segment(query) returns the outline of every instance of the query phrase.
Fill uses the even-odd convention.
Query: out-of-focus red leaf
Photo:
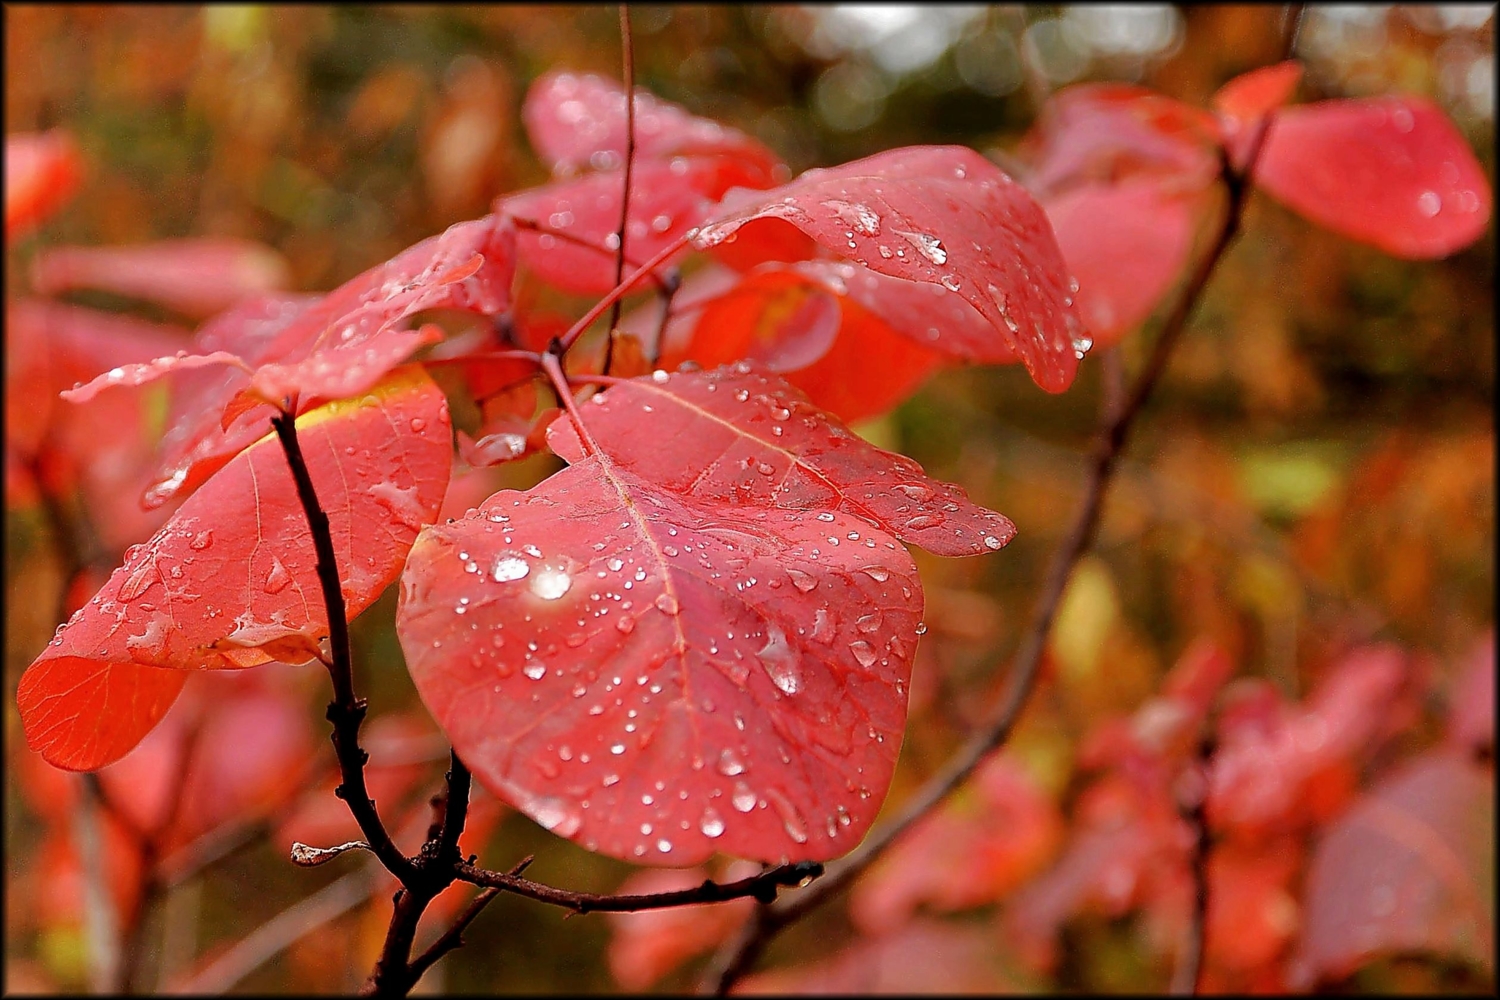
[[[1319,102],[1278,112],[1255,170],[1255,182],[1280,201],[1316,223],[1355,240],[1368,243],[1398,257],[1417,259],[1444,257],[1470,245],[1484,230],[1490,217],[1492,197],[1489,184],[1468,143],[1438,107],[1421,97],[1404,96]]]
[[[287,262],[270,247],[251,241],[217,238],[190,238],[116,247],[59,247],[43,251],[33,263],[31,279],[34,289],[41,294],[53,295],[80,288],[96,289],[160,303],[188,316],[207,317],[246,299],[285,288],[291,279]]]
[[[626,110],[624,93],[618,84],[595,75],[551,71],[536,80],[528,92],[521,113],[531,142],[541,158],[559,173],[570,173],[586,167],[601,171],[622,168],[626,146]],[[738,161],[759,175],[759,182],[745,186],[762,187],[774,182],[779,163],[774,154],[759,142],[737,130],[691,114],[679,106],[659,99],[639,88],[634,95],[635,156],[642,161],[669,158],[676,155],[715,155]]]
[[[1210,824],[1247,836],[1328,815],[1340,807],[1346,790],[1340,783],[1319,784],[1330,770],[1348,767],[1386,728],[1407,679],[1406,656],[1393,646],[1370,646],[1355,650],[1340,662],[1301,706],[1280,706],[1270,714],[1224,713],[1219,730],[1219,747],[1212,760],[1208,812]],[[1335,801],[1322,802],[1314,789],[1336,796]]]
[[[424,530],[408,560],[396,624],[418,692],[476,778],[545,827],[598,852],[650,864],[698,863],[716,851],[759,859],[826,859],[846,852],[872,821],[892,772],[905,717],[905,691],[921,606],[920,583],[907,552],[886,534],[844,514],[786,511],[685,499],[614,464],[603,452],[583,458],[526,493],[500,491],[464,520]]]
[[[507,309],[514,266],[514,232],[509,223],[494,215],[452,226],[442,234],[423,241],[318,299],[282,298],[249,301],[208,322],[194,338],[199,352],[227,351],[238,355],[253,369],[272,364],[309,367],[271,370],[293,378],[318,378],[319,356],[336,351],[327,361],[333,367],[355,358],[366,372],[379,367],[379,358],[365,366],[362,353],[368,348],[387,358],[391,356],[378,344],[412,314],[429,309],[456,309],[493,317]],[[151,508],[194,488],[265,431],[265,409],[242,409],[226,427],[220,425],[227,406],[251,384],[251,375],[231,368],[215,375],[188,378],[172,408],[173,421],[162,442],[162,472],[142,501]],[[309,391],[298,398],[299,413],[322,402]],[[267,391],[290,387],[279,378]],[[416,349],[411,334],[397,342]]]
[[[1022,152],[1034,169],[1029,182],[1036,191],[1053,196],[1074,183],[1111,182],[1146,173],[1170,185],[1193,190],[1207,185],[1217,173],[1219,125],[1211,114],[1140,86],[1113,83],[1087,83],[1065,88],[1048,99],[1034,128],[1025,139]]]
[[[72,137],[61,128],[42,133],[18,133],[7,135],[5,142],[5,240],[8,245],[52,214],[69,200],[80,184],[83,172],[82,158]]]
[[[850,911],[856,925],[867,933],[881,933],[902,926],[923,903],[939,910],[958,910],[1003,899],[1017,885],[1037,872],[1051,857],[1063,837],[1063,823],[1055,805],[1015,762],[1001,754],[985,764],[966,793],[922,820],[857,883],[850,901]]]
[[[608,952],[609,969],[621,987],[634,993],[645,989],[692,957],[719,944],[748,917],[755,904],[747,897],[712,906],[680,907],[609,915],[612,931]],[[616,891],[621,894],[651,894],[694,888],[712,876],[702,867],[693,869],[645,869],[632,874]],[[755,875],[759,869],[749,862],[736,862],[723,878],[730,881]]]
[[[928,919],[915,921],[888,935],[863,939],[822,961],[751,975],[740,982],[733,991],[737,994],[867,995],[874,994],[988,994],[1017,992],[1024,989],[1007,975],[996,958],[996,944],[993,930]]]
[[[898,334],[878,312],[871,311],[827,281],[827,271],[847,266],[830,261],[810,261],[792,265],[766,264],[722,296],[696,305],[690,338],[676,350],[669,346],[660,363],[671,369],[689,360],[712,367],[744,358],[764,365],[801,389],[817,406],[852,422],[886,411],[908,397],[942,362],[941,355]],[[983,323],[965,303],[949,299]],[[864,271],[872,279],[881,277]]]
[[[159,357],[148,362],[126,364],[99,375],[88,383],[62,392],[62,398],[75,403],[88,402],[104,389],[119,386],[137,386],[151,382],[174,371],[225,365],[232,365],[249,374],[253,371],[241,358],[228,352],[218,351],[203,355],[191,355],[183,350],[173,355]]]
[[[588,245],[522,227],[517,237],[517,253],[527,268],[548,284],[575,294],[600,294],[615,287],[614,235],[619,227],[624,171],[616,170],[558,182],[505,197],[496,204],[498,211],[577,238]],[[703,222],[724,192],[734,186],[749,186],[749,179],[736,162],[721,159],[680,157],[669,160],[641,162],[633,168],[629,219],[626,225],[626,247],[631,261],[643,262],[653,257],[687,231]]]
[[[1023,188],[987,160],[967,148],[927,146],[893,150],[830,169],[809,171],[790,184],[764,192],[742,192],[732,196],[694,239],[702,250],[736,239],[758,240],[757,232],[793,226],[821,246],[881,274],[942,288],[959,295],[987,319],[997,335],[987,342],[964,347],[965,358],[977,362],[1005,362],[1018,354],[1039,386],[1056,393],[1071,385],[1080,355],[1089,345],[1072,304],[1069,275],[1044,212]]]
[[[1475,644],[1452,689],[1448,723],[1448,738],[1451,743],[1474,752],[1493,754],[1496,740],[1495,701],[1496,660],[1494,631],[1490,631]]]
[[[1043,200],[1057,240],[1078,287],[1076,294],[1079,315],[1097,347],[1112,345],[1147,318],[1177,280],[1190,250],[1194,223],[1205,200],[1196,194],[1175,193],[1152,179],[1134,179],[1112,184],[1083,184]]]
[[[1213,95],[1212,104],[1216,111],[1240,125],[1251,123],[1285,105],[1292,97],[1303,76],[1303,67],[1299,61],[1291,60],[1262,67],[1240,75],[1227,82]]]
[[[707,372],[665,373],[619,383],[594,396],[586,408],[588,434],[616,465],[658,488],[712,504],[750,505],[792,512],[823,510],[819,517],[830,523],[848,516],[940,555],[965,556],[1000,549],[1014,536],[1015,528],[1006,517],[972,503],[961,488],[929,478],[915,461],[871,446],[814,406],[784,380],[745,362]],[[571,421],[556,421],[547,435],[553,450],[572,463],[588,453]],[[859,541],[829,529],[826,553]]]
[[[1235,167],[1243,169],[1261,122],[1291,99],[1303,75],[1302,65],[1295,60],[1255,69],[1227,82],[1213,97],[1213,105],[1218,114],[1223,142]]]
[[[1314,851],[1304,890],[1304,928],[1289,976],[1293,989],[1308,989],[1320,981],[1342,978],[1378,954],[1415,950],[1464,957],[1487,969],[1493,969],[1494,930],[1495,784],[1493,771],[1450,749],[1428,752],[1385,778],[1330,828]]]
[[[302,663],[318,654],[316,643],[327,627],[306,521],[277,439],[270,435],[238,457],[181,508],[147,544],[133,547],[99,594],[70,619],[23,675],[17,695],[28,743],[55,765],[75,770],[93,770],[122,756],[153,727],[179,692],[186,668],[237,668],[278,660]],[[337,402],[298,419],[303,451],[332,527],[346,601],[352,615],[366,608],[395,576],[417,531],[432,519],[441,501],[450,465],[449,425],[444,395],[418,368],[404,370],[363,400]]]

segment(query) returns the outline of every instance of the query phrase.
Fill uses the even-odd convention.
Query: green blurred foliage
[[[1242,238],[1221,266],[1120,470],[1095,551],[1075,577],[1052,650],[1052,667],[1013,743],[1043,785],[1067,801],[1074,746],[1104,718],[1134,710],[1189,641],[1211,636],[1232,653],[1241,675],[1268,677],[1290,695],[1306,691],[1333,654],[1354,641],[1389,638],[1432,655],[1441,692],[1461,654],[1494,622],[1494,234],[1444,262],[1402,262],[1320,231],[1265,198],[1253,199]],[[193,233],[256,238],[287,255],[299,290],[325,289],[456,221],[484,213],[495,195],[547,179],[527,147],[518,112],[530,80],[554,67],[619,74],[614,7],[5,6],[7,132],[65,126],[77,136],[91,167],[83,192],[6,263],[12,290],[23,283],[25,257],[42,244],[119,244]],[[1057,78],[1132,79],[1196,103],[1233,75],[1271,60],[1280,44],[1274,7],[1185,7],[1169,47],[1144,56],[1098,53],[1072,68],[1053,28],[1061,7],[996,7],[962,23],[940,55],[908,73],[882,68],[878,47],[839,46],[819,26],[833,7],[634,7],[637,82],[662,97],[760,136],[798,171],[909,143],[968,143],[1003,162]],[[960,742],[989,706],[1079,491],[1104,363],[1093,357],[1066,395],[1042,394],[1019,367],[945,371],[871,433],[1016,521],[1020,537],[998,558],[943,561],[918,553],[932,626],[917,659],[911,730],[889,802],[899,804]],[[1472,82],[1493,47],[1493,18],[1476,26],[1383,6],[1373,16],[1315,15],[1304,27],[1305,99],[1403,89],[1433,96],[1460,123],[1493,178],[1494,119]],[[468,946],[433,971],[423,988],[490,992],[609,991],[606,922],[502,896],[467,934]],[[182,889],[200,952],[236,939],[334,877],[291,868],[263,843]],[[59,582],[37,514],[7,514],[7,749],[21,753],[13,694],[17,676],[47,638]],[[246,990],[342,990],[358,984],[377,950],[389,904],[379,898],[325,925],[239,984]],[[1069,926],[1057,989],[1160,990],[1172,964],[1134,923],[1086,919]],[[575,849],[511,813],[482,854],[497,869],[534,852],[536,878],[581,890],[612,890],[631,868]],[[77,935],[7,919],[7,988],[80,989],[84,944]],[[359,621],[354,638],[375,715],[416,703],[392,629],[390,595]],[[1473,970],[1403,960],[1369,968],[1348,985],[1359,990],[1485,988]],[[769,954],[776,965],[822,958],[855,934],[834,905],[784,936]],[[7,782],[7,879],[13,891],[42,847],[38,826]],[[1150,342],[1151,324],[1119,350],[1125,372],[1136,371]],[[691,986],[691,968],[662,981],[667,989]]]

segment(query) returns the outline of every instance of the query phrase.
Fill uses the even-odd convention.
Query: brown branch
[[[826,877],[799,895],[766,909],[718,953],[701,985],[704,990],[723,994],[745,974],[777,933],[848,886],[912,826],[930,812],[969,777],[986,758],[1008,740],[1038,679],[1043,651],[1073,567],[1091,546],[1114,471],[1133,425],[1154,390],[1217,265],[1238,232],[1251,185],[1249,179],[1269,131],[1270,117],[1261,121],[1241,171],[1235,169],[1221,152],[1221,176],[1228,195],[1221,226],[1211,246],[1201,257],[1165,320],[1150,355],[1130,394],[1116,410],[1106,393],[1103,425],[1095,441],[1083,502],[1045,575],[1042,592],[1017,651],[1006,691],[990,723],[971,738],[909,801],[896,818],[874,831],[856,850],[830,868]],[[1292,47],[1300,19],[1300,4],[1291,11],[1285,45]]]
[[[328,518],[321,507],[297,438],[294,414],[284,412],[270,418],[285,453],[307,518],[317,557],[316,567],[327,613],[331,658],[328,667],[334,690],[334,698],[327,708],[327,717],[333,726],[332,741],[343,779],[335,794],[344,800],[380,862],[404,884],[416,878],[416,867],[397,847],[384,826],[366,787],[364,768],[369,756],[358,744],[359,731],[367,711],[367,702],[355,696],[346,611]]]
[[[718,883],[708,880],[693,888],[660,893],[615,895],[587,893],[560,889],[526,879],[514,874],[486,870],[468,862],[461,862],[455,867],[459,880],[512,893],[584,914],[591,912],[631,912],[720,902],[749,897],[764,903],[774,902],[780,887],[797,886],[822,874],[824,866],[816,862],[800,862],[770,867],[755,875],[729,883]]]
[[[1211,735],[1205,732],[1198,745],[1196,754],[1182,775],[1177,790],[1180,810],[1192,833],[1193,843],[1189,861],[1189,868],[1194,889],[1193,905],[1181,958],[1170,983],[1169,993],[1178,996],[1195,995],[1199,992],[1206,944],[1209,898],[1208,862],[1211,846],[1211,838],[1206,819],[1210,761],[1215,748]]]
[[[622,74],[625,94],[626,138],[620,223],[618,228],[614,280],[615,285],[619,285],[624,277],[624,271],[635,143],[634,112],[634,69],[633,44],[628,5],[623,3],[619,5],[620,32],[622,51]],[[622,299],[616,299],[611,308],[610,318],[607,327],[605,353],[601,369],[606,374],[610,371],[616,329],[620,318]]]

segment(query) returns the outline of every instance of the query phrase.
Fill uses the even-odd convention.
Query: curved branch
[[[516,874],[489,871],[467,862],[460,862],[455,868],[459,879],[473,884],[510,892],[543,902],[569,909],[578,914],[593,912],[631,912],[720,902],[749,897],[766,904],[775,901],[779,888],[799,885],[822,874],[823,864],[816,862],[799,862],[768,868],[756,875],[728,883],[718,883],[708,880],[693,888],[653,894],[613,895],[576,892],[557,888],[523,878]]]
[[[745,974],[777,933],[848,886],[913,825],[928,814],[967,779],[987,757],[1006,742],[1019,719],[1038,678],[1043,651],[1072,569],[1092,544],[1112,477],[1135,421],[1152,394],[1215,269],[1239,231],[1251,184],[1249,180],[1271,126],[1271,115],[1261,120],[1242,169],[1236,170],[1221,151],[1221,176],[1228,195],[1222,222],[1210,247],[1201,257],[1164,322],[1151,353],[1137,381],[1121,405],[1106,397],[1101,429],[1096,437],[1083,501],[1068,532],[1049,565],[1039,599],[1017,651],[1009,681],[996,714],[916,794],[894,819],[872,833],[856,850],[832,866],[823,880],[791,899],[766,909],[717,955],[702,983],[703,990],[723,994]],[[1284,35],[1287,52],[1294,46],[1302,5],[1294,5],[1286,17],[1290,26]]]

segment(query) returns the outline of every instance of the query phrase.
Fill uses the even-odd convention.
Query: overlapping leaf
[[[704,501],[758,506],[789,511],[824,510],[850,515],[939,555],[964,556],[1000,549],[1015,535],[1015,528],[1006,517],[973,504],[961,488],[927,477],[915,461],[871,446],[811,404],[785,381],[746,362],[712,371],[655,375],[618,384],[593,398],[585,410],[590,437],[620,467],[659,487]],[[570,462],[584,457],[585,449],[570,421],[556,421],[547,435],[553,450]]]
[[[1070,385],[1088,341],[1071,302],[1070,278],[1043,210],[1020,185],[971,149],[933,146],[896,149],[831,169],[809,171],[783,188],[734,196],[694,238],[700,249],[720,246],[731,240],[785,244],[788,225],[820,246],[879,273],[945,289],[960,296],[988,320],[995,334],[989,341],[963,347],[967,361],[1002,362],[1018,354],[1038,385],[1059,392]]]
[[[625,96],[618,84],[595,75],[552,72],[537,79],[528,92],[521,114],[531,141],[541,158],[559,173],[571,173],[586,166],[596,170],[613,170],[623,166],[627,138]],[[692,115],[678,105],[664,102],[638,88],[634,96],[635,155],[641,160],[664,159],[679,155],[723,155],[758,173],[760,181],[746,186],[763,187],[773,182],[780,161],[762,144],[738,130]]]
[[[1152,179],[1134,179],[1112,184],[1081,184],[1043,200],[1058,242],[1079,289],[1076,294],[1080,317],[1098,347],[1109,346],[1144,321],[1174,284],[1185,263],[1191,246],[1194,223],[1206,201],[1195,193],[1173,193]]]
[[[944,336],[960,336],[974,327],[982,337],[990,333],[988,325],[967,303],[949,294],[935,299],[929,288],[830,259],[784,264],[766,263],[716,296],[694,302],[681,292],[673,304],[673,314],[692,329],[680,337],[674,327],[660,360],[669,369],[689,360],[711,367],[747,358],[786,378],[819,407],[851,422],[885,412],[907,398],[946,359],[939,349],[919,342],[919,336],[930,330],[929,344],[940,344]]]
[[[1278,112],[1255,171],[1256,183],[1279,200],[1316,223],[1399,257],[1418,259],[1444,257],[1474,242],[1488,225],[1492,198],[1489,184],[1467,141],[1436,106],[1421,97],[1404,96],[1319,102]]]
[[[921,603],[920,583],[908,553],[885,533],[847,515],[694,501],[645,481],[600,454],[584,457],[528,492],[500,491],[462,521],[425,530],[413,548],[404,578],[396,625],[416,687],[460,755],[483,783],[546,827],[603,854],[660,866],[698,863],[717,851],[760,859],[826,859],[848,851],[872,821],[895,764],[905,717],[905,696]]]
[[[68,622],[22,676],[17,696],[28,743],[55,765],[81,771],[96,768],[122,756],[155,725],[180,690],[186,669],[247,667],[275,660],[301,663],[314,656],[327,624],[308,526],[278,441],[270,435],[235,458],[146,543],[133,548],[99,593]],[[352,615],[367,607],[395,576],[417,531],[436,514],[447,480],[450,458],[448,417],[443,393],[417,368],[403,370],[362,400],[337,402],[298,418],[299,435],[313,481],[329,516],[345,597]]]
[[[513,230],[496,215],[450,227],[445,233],[420,243],[320,298],[294,297],[251,300],[206,323],[194,338],[200,354],[162,360],[151,368],[110,371],[85,388],[88,394],[114,384],[130,384],[202,362],[201,358],[222,351],[231,367],[191,375],[179,389],[162,447],[163,473],[143,499],[149,508],[192,489],[265,432],[266,408],[249,404],[297,393],[300,413],[329,398],[356,395],[378,382],[385,372],[437,335],[434,329],[402,330],[402,322],[417,311],[442,308],[497,315],[507,307],[514,264]]]
[[[1343,978],[1377,955],[1413,951],[1458,955],[1492,969],[1494,950],[1494,773],[1450,750],[1430,751],[1388,776],[1331,826],[1314,854],[1306,877],[1304,930],[1292,971],[1292,988],[1308,989],[1321,980]]]
[[[39,293],[52,295],[80,288],[96,289],[160,303],[189,316],[206,317],[234,305],[238,301],[284,289],[290,281],[289,267],[283,257],[262,244],[244,240],[209,238],[194,238],[112,247],[67,246],[49,249],[38,255],[32,266],[31,283]]]

